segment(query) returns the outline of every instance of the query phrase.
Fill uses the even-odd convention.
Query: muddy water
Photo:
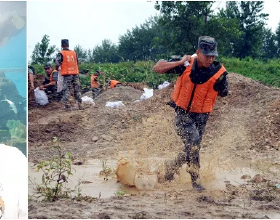
[[[123,190],[122,185],[116,182],[114,175],[109,175],[108,180],[104,180],[105,176],[99,173],[103,170],[102,161],[98,160],[88,160],[85,165],[72,165],[73,170],[73,175],[69,177],[69,181],[65,186],[69,188],[74,189],[78,187],[79,183],[81,183],[79,187],[80,187],[82,195],[85,195],[98,198],[108,198],[115,195],[119,191]],[[36,167],[33,163],[29,163],[29,176],[33,182],[41,183],[42,172],[36,172]],[[117,161],[111,160],[106,161],[106,167],[111,168],[113,172],[117,165]],[[29,182],[29,194],[35,194],[34,188],[31,182]]]
[[[243,184],[245,184],[253,178],[257,174],[269,174],[280,177],[280,165],[279,161],[274,161],[270,159],[266,158],[259,160],[245,160],[233,158],[221,159],[217,153],[207,154],[202,152],[201,157],[201,167],[200,172],[201,176],[201,180],[203,184],[207,189],[212,190],[222,190],[226,188],[226,184],[229,183],[236,186]],[[133,161],[132,166],[138,167],[139,172],[142,176],[146,175],[147,183],[150,175],[151,182],[154,176],[150,174],[156,174],[159,167],[163,166],[165,160],[169,160],[166,158],[153,157],[147,158],[142,158],[134,159],[138,157],[136,157],[133,151],[128,152],[120,152],[120,155],[122,155],[129,160]],[[191,182],[190,175],[186,171],[186,164],[180,170],[179,175],[175,175],[175,180],[171,184],[175,186],[177,183],[180,187],[184,184],[191,186]],[[155,190],[161,188],[159,184],[155,185]],[[140,189],[137,185],[136,183],[136,188]],[[142,189],[145,189],[143,186]]]
[[[132,165],[137,169],[136,174],[134,173],[135,182],[136,187],[130,187],[118,182],[115,173],[118,166],[118,160],[106,160],[106,167],[112,170],[112,174],[110,175],[104,180],[105,175],[100,175],[100,173],[104,168],[102,161],[93,159],[86,162],[86,164],[78,166],[71,166],[75,169],[66,186],[72,189],[77,188],[78,184],[81,183],[79,187],[83,196],[84,195],[95,197],[108,198],[119,193],[132,194],[136,194],[140,191],[151,190],[164,190],[160,184],[154,184],[157,169],[163,164],[166,159],[154,157],[136,160],[132,158],[133,152],[120,152],[120,155],[124,156],[129,160],[133,161]],[[259,161],[230,160],[219,160],[211,155],[201,154],[201,167],[200,171],[201,175],[201,180],[204,186],[209,190],[221,190],[225,189],[227,183],[237,186],[241,184],[244,184],[252,178],[258,173],[267,172],[280,176],[280,163],[266,159]],[[187,166],[183,166],[180,170],[180,174],[175,176],[175,180],[170,185],[181,187],[188,189],[191,189],[191,182],[189,174],[185,171]],[[40,183],[42,175],[42,172],[36,172],[36,166],[29,162],[29,176],[33,182]],[[29,194],[34,194],[35,193],[33,185],[29,182]],[[248,178],[242,179],[241,177],[245,175]],[[149,185],[150,182],[154,183]]]

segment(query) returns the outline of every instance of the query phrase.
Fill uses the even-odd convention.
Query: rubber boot
[[[191,175],[192,185],[193,188],[198,191],[201,192],[205,190],[206,190],[202,185],[200,182],[199,175],[200,174],[194,173],[191,172],[190,175]]]
[[[186,163],[186,154],[184,153],[179,153],[177,157],[173,160],[169,161],[167,161],[164,163],[164,167],[163,171],[159,174],[158,179],[159,182],[161,183],[161,182],[174,180],[175,176],[174,178],[175,173],[178,174],[181,166]]]

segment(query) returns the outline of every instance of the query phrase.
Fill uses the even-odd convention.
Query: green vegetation
[[[132,62],[121,62],[112,64],[110,63],[99,63],[101,64],[87,63],[79,65],[80,70],[89,69],[89,74],[85,75],[80,73],[80,78],[82,87],[82,91],[88,91],[90,88],[90,75],[94,73],[96,69],[105,72],[105,78],[115,79],[121,82],[144,82],[150,87],[156,89],[158,85],[163,83],[165,80],[170,82],[176,79],[179,75],[171,74],[159,74],[155,73],[152,69],[156,62],[150,61],[139,61],[135,63],[131,61]],[[275,86],[280,87],[280,59],[272,59],[265,61],[257,59],[253,59],[248,57],[244,59],[219,57],[216,59],[220,60],[229,72],[235,72],[250,78],[261,81],[266,84]],[[37,72],[43,73],[44,71],[42,65],[34,65]],[[103,81],[103,75],[101,75],[100,78],[101,84]]]
[[[258,59],[247,58],[240,60],[236,58],[222,58],[221,60],[223,64],[229,72],[233,72],[238,73],[255,80],[258,80],[266,84],[271,85],[278,87],[280,87],[280,60],[278,59],[274,59],[266,61],[256,60]]]
[[[53,141],[54,145],[52,146],[58,153],[52,157],[49,161],[43,161],[37,165],[37,170],[43,172],[42,176],[42,180],[41,184],[35,184],[38,195],[39,193],[39,198],[42,197],[44,201],[54,201],[60,198],[66,198],[70,197],[70,192],[77,190],[72,190],[65,187],[65,185],[68,181],[70,175],[73,175],[71,166],[72,160],[70,153],[62,154],[61,147],[59,146],[58,139],[54,137]],[[80,189],[78,193],[80,195]]]

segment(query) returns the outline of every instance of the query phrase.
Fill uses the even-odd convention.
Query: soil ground
[[[174,181],[157,184],[153,190],[138,190],[134,187],[127,187],[115,182],[117,177],[113,176],[107,181],[100,181],[98,173],[103,167],[92,162],[92,175],[88,173],[84,180],[82,187],[87,188],[86,194],[93,197],[86,197],[80,201],[73,199],[61,199],[55,202],[41,202],[31,199],[29,203],[29,218],[280,218],[280,190],[274,186],[280,181],[280,89],[268,86],[235,73],[229,73],[230,93],[228,97],[222,98],[218,97],[213,111],[210,116],[202,142],[201,157],[201,179],[207,190],[201,193],[193,190],[188,176],[183,167]],[[67,112],[63,110],[63,103],[57,102],[52,102],[46,106],[38,106],[33,102],[29,101],[28,122],[30,175],[36,176],[33,166],[44,160],[50,159],[54,153],[51,147],[53,137],[59,138],[63,152],[71,152],[74,159],[82,164],[80,170],[86,169],[91,160],[108,161],[114,161],[109,166],[114,170],[119,159],[124,158],[133,161],[142,162],[142,173],[149,172],[151,168],[160,166],[165,159],[172,159],[183,147],[182,141],[177,135],[174,128],[174,110],[165,103],[170,101],[170,96],[174,83],[168,87],[154,92],[154,96],[149,99],[134,103],[142,94],[141,90],[126,86],[109,90],[102,93],[95,99],[95,106],[87,105],[84,110],[79,110]],[[87,182],[103,184],[104,192],[108,184],[117,185],[116,192],[112,195],[103,196],[98,185],[93,185],[90,191],[86,185]],[[105,107],[106,101],[123,101],[126,107],[114,108]],[[253,178],[256,174],[260,174],[260,179]],[[94,170],[94,165],[99,166],[99,171]],[[99,192],[99,196],[93,196],[94,192]]]

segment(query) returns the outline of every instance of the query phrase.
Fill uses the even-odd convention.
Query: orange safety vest
[[[119,81],[115,80],[111,80],[110,87],[110,88],[114,88],[117,84],[121,84]]]
[[[61,53],[63,57],[63,61],[61,65],[61,74],[62,76],[69,75],[74,75],[79,74],[79,71],[77,61],[77,57],[75,52],[70,50],[63,50],[59,53]]]
[[[214,85],[217,80],[226,70],[223,65],[209,80],[202,84],[194,84],[191,80],[190,76],[193,64],[196,58],[191,58],[190,65],[186,67],[186,69],[181,76],[177,79],[172,97],[172,99],[176,104],[179,107],[190,112],[201,113],[208,113],[212,112],[214,104],[218,94],[218,92],[214,90]]]
[[[50,82],[54,81],[53,80],[53,73],[56,72],[57,72],[57,70],[53,70],[51,74],[50,75]]]
[[[98,79],[98,76],[92,75],[91,76],[91,87],[94,88],[98,88],[99,86],[99,84],[97,80],[96,82],[95,79],[99,80]]]

